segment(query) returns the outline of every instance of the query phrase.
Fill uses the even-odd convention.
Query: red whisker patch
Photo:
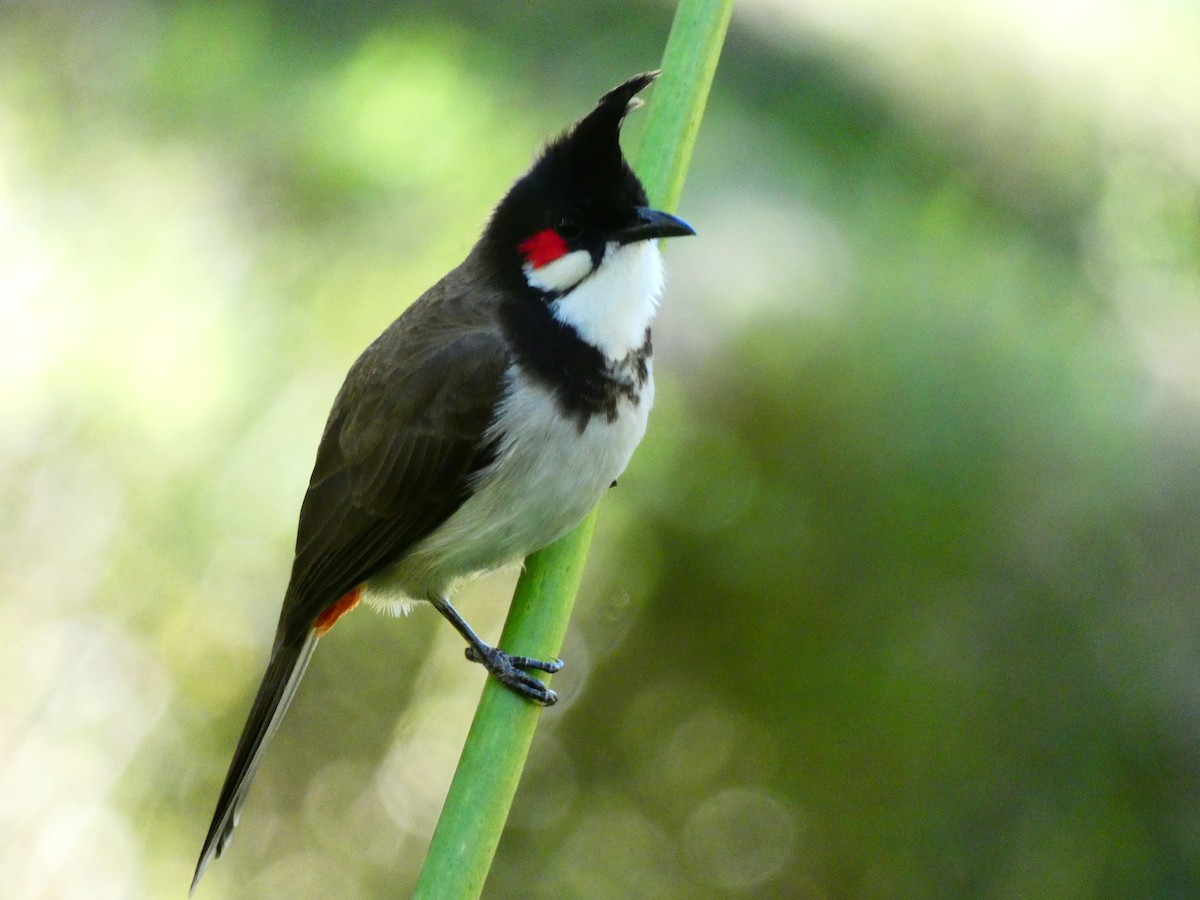
[[[524,255],[528,263],[535,268],[539,268],[563,256],[568,252],[568,248],[562,237],[552,227],[538,232],[521,243],[518,247],[519,251]]]
[[[318,637],[322,636],[330,630],[342,616],[351,611],[359,602],[363,590],[361,585],[351,590],[320,613],[312,626]]]

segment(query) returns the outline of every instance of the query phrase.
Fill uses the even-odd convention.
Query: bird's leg
[[[452,624],[468,643],[465,653],[467,659],[481,664],[505,686],[516,693],[548,706],[557,702],[557,695],[540,680],[526,673],[523,669],[534,669],[553,674],[563,667],[561,658],[549,662],[522,656],[515,656],[484,642],[454,608],[445,597],[429,600],[436,610]]]

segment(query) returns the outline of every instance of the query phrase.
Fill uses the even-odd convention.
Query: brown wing
[[[289,704],[317,641],[311,624],[326,607],[398,557],[447,518],[469,495],[469,476],[489,460],[489,449],[480,445],[501,393],[508,362],[504,345],[478,292],[462,288],[465,272],[460,268],[429,292],[387,330],[354,364],[331,411],[300,517],[295,560],[271,659],[236,749],[193,877],[193,890],[209,862],[224,849],[266,743]],[[456,292],[446,288],[452,282],[461,286]]]
[[[486,327],[447,329],[436,305],[432,316],[415,307],[394,323],[356,362],[332,408],[300,515],[294,565],[280,620],[278,640],[300,640],[327,606],[392,563],[444,521],[469,497],[470,476],[492,459],[483,437],[502,393],[508,359],[500,332]]]

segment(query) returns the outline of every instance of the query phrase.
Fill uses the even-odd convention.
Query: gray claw
[[[538,679],[522,669],[531,668],[553,674],[562,668],[563,660],[544,661],[521,656],[513,656],[496,647],[470,645],[464,650],[467,660],[481,664],[499,681],[512,691],[547,706],[557,703],[557,694]]]

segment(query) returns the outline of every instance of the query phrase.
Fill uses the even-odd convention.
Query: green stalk
[[[514,797],[541,709],[488,678],[413,896],[424,900],[473,900],[480,896]],[[680,0],[662,61],[663,74],[654,85],[642,142],[633,162],[654,207],[673,212],[678,201],[732,9],[732,0]],[[555,659],[562,646],[597,517],[595,509],[571,534],[527,558],[499,644],[509,653],[545,659]]]

